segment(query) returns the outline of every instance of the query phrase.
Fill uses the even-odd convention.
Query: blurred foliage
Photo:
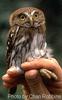
[[[47,34],[47,41],[49,45],[50,46],[52,47],[54,51],[54,55],[57,60],[58,60],[61,65],[62,65],[62,0],[0,0],[0,78],[5,72],[6,61],[5,57],[6,51],[6,47],[7,35],[9,28],[9,24],[8,22],[10,14],[15,10],[21,7],[30,6],[38,7],[39,8],[43,10],[45,14],[46,18]],[[2,85],[2,81],[0,81],[0,100],[7,100],[8,98],[7,91]]]

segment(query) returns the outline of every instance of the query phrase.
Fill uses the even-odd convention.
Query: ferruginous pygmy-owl
[[[24,7],[26,8],[21,8],[17,10],[13,13],[11,15],[9,20],[10,26],[11,27],[9,31],[9,34],[7,44],[7,63],[9,67],[14,66],[19,70],[20,70],[22,74],[24,74],[24,70],[20,67],[21,63],[25,62],[27,58],[32,57],[30,58],[36,59],[34,58],[39,58],[44,57],[49,58],[51,57],[50,50],[52,49],[47,48],[46,38],[45,29],[46,31],[45,21],[45,17],[43,12],[41,12],[43,11],[36,8],[30,7]],[[49,70],[49,73],[46,69],[44,70],[41,69],[41,74],[42,72],[41,76],[42,75],[44,74],[47,78],[48,74],[52,75],[53,78],[56,76],[52,74],[55,74],[53,73],[51,74]],[[16,89],[16,87],[14,87],[10,89],[10,93],[14,93]]]

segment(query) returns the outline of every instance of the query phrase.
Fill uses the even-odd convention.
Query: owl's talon
[[[46,78],[51,79],[51,77],[49,73],[46,73],[48,72],[44,69],[40,69],[40,72],[41,76],[46,77]]]
[[[42,76],[49,79],[53,78],[53,79],[57,80],[57,78],[56,74],[46,69],[40,69],[40,72],[41,76]]]

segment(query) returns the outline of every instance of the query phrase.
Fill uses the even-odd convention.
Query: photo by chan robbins
[[[8,90],[7,94],[12,95],[17,95],[18,86],[21,85],[21,88],[19,88],[19,91],[22,90],[22,96],[25,95],[25,96],[24,100],[36,100],[36,98],[37,96],[37,100],[62,100],[62,69],[59,63],[58,62],[55,58],[54,51],[54,47],[52,50],[51,46],[49,46],[47,41],[47,37],[46,30],[47,32],[46,23],[47,20],[44,12],[42,8],[35,7],[31,6],[26,6],[28,7],[20,7],[19,9],[15,9],[11,14],[9,18],[9,30],[7,34],[7,41],[6,62],[6,66],[7,68],[5,72],[2,76],[2,78],[3,86],[7,88]],[[23,98],[20,99],[23,100]]]

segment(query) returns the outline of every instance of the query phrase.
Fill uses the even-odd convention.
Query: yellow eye
[[[26,16],[27,15],[21,14],[17,16],[21,19],[19,20],[25,20]]]
[[[38,18],[38,13],[35,13],[34,16],[36,18]]]
[[[20,17],[21,20],[24,20],[25,18],[24,14],[23,16],[22,14]]]

